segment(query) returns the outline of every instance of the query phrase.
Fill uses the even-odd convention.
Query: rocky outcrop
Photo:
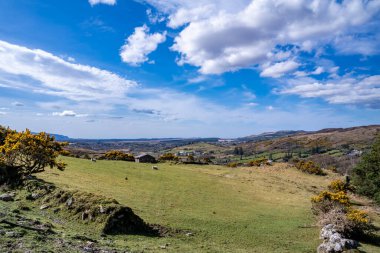
[[[0,200],[5,201],[13,201],[14,199],[15,194],[13,193],[5,193],[0,195]]]
[[[161,230],[152,225],[145,223],[143,219],[136,215],[130,207],[119,204],[116,200],[93,194],[79,191],[71,191],[61,189],[37,179],[30,179],[26,184],[28,191],[32,192],[27,196],[27,200],[39,202],[40,206],[40,211],[46,211],[51,210],[57,216],[61,216],[66,219],[75,220],[91,225],[95,224],[94,228],[102,228],[101,233],[106,234],[136,234],[161,235]]]
[[[133,212],[131,208],[120,206],[113,210],[112,212],[108,217],[106,221],[103,229],[103,233],[108,234],[155,234],[155,231],[138,216]]]
[[[318,253],[339,253],[354,249],[357,249],[358,245],[358,242],[356,241],[344,238],[343,234],[338,233],[332,224],[328,224],[321,229],[320,235],[320,239],[323,239],[323,243],[319,245],[318,249],[317,250]]]

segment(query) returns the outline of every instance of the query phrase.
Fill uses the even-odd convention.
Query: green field
[[[217,166],[176,165],[166,163],[158,164],[159,170],[152,170],[150,164],[112,161],[99,161],[95,163],[87,160],[63,157],[63,159],[68,165],[66,171],[48,170],[38,177],[64,188],[77,189],[114,198],[121,203],[132,208],[136,214],[143,218],[146,222],[159,224],[173,228],[192,231],[193,236],[179,235],[167,238],[161,238],[130,235],[112,237],[118,247],[126,247],[135,252],[155,252],[159,251],[176,252],[315,252],[319,241],[319,228],[314,226],[315,220],[310,211],[310,197],[325,187],[337,175],[330,175],[323,177],[304,174],[282,164],[261,168],[229,168]],[[376,252],[377,248],[366,244],[363,249],[367,252]],[[159,247],[168,244],[165,250]]]

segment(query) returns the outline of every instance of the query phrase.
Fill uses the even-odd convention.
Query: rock
[[[14,194],[9,193],[5,193],[0,195],[0,200],[5,201],[14,201]]]
[[[86,244],[87,247],[93,248],[93,247],[95,243],[91,241],[87,241]]]
[[[95,251],[91,248],[86,246],[84,248],[83,246],[83,251],[86,252],[93,252]]]
[[[15,231],[9,231],[5,233],[5,236],[11,238],[18,238],[23,236],[23,234]]]
[[[42,210],[46,209],[50,207],[50,206],[51,205],[45,204],[40,206],[40,210]]]
[[[105,211],[102,205],[100,205],[99,210],[100,213],[105,213]]]
[[[41,197],[42,197],[42,195],[38,193],[34,193],[36,192],[32,193],[26,196],[27,201],[28,200],[33,200],[31,201],[36,200]]]
[[[358,246],[358,242],[357,242],[353,240],[343,238],[342,234],[338,233],[332,224],[328,224],[330,225],[327,225],[321,229],[320,238],[324,240],[323,243],[318,246],[317,251],[319,253],[340,253],[345,251],[348,250],[356,249]]]
[[[336,232],[336,230],[334,229],[332,224],[329,224],[325,226],[321,229],[320,235],[320,239],[324,239],[322,240],[329,239],[332,235],[332,234]]]
[[[186,232],[186,236],[192,236],[194,234],[190,232],[188,232],[187,234]]]
[[[32,199],[35,200],[41,197],[42,196],[38,193],[32,193],[31,196]]]
[[[66,205],[69,207],[71,207],[71,206],[73,203],[73,198],[71,197],[66,201]]]
[[[94,250],[94,247],[95,243],[91,241],[87,241],[86,244],[87,245],[83,247],[83,251],[86,252],[98,252]]]

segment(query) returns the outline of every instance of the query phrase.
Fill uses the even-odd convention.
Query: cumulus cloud
[[[372,75],[374,76],[360,77],[342,77],[325,81],[321,81],[311,78],[301,78],[288,81],[289,83],[288,87],[282,89],[276,90],[277,93],[282,94],[294,94],[306,98],[321,98],[332,104],[343,104],[362,105],[379,109],[380,107],[380,75]]]
[[[72,63],[45,51],[38,49],[31,49],[21,46],[8,43],[0,40],[0,82],[1,86],[26,90],[38,93],[47,94],[77,101],[87,101],[96,100],[100,101],[108,99],[119,99],[123,98],[130,88],[135,87],[138,83],[126,79],[116,74],[90,66]]]
[[[292,60],[288,60],[290,61],[279,62],[274,64],[270,66],[264,67],[263,71],[261,72],[260,76],[265,77],[270,77],[277,78],[283,76],[283,75],[296,69],[297,69],[300,64]]]
[[[90,5],[93,6],[99,4],[114,5],[116,4],[116,0],[89,0]]]
[[[380,8],[380,1],[349,0],[341,1],[297,0],[242,0],[238,1],[220,0],[216,1],[206,0],[195,1],[175,0],[171,1],[155,0],[146,0],[146,1],[168,15],[168,27],[178,28],[186,24],[175,39],[172,49],[180,54],[179,64],[188,64],[198,67],[202,74],[218,74],[264,64],[270,61],[272,65],[279,59],[273,59],[272,54],[277,48],[291,45],[302,51],[310,52],[325,45],[332,45],[341,53],[355,53],[370,54],[376,52],[379,47],[378,35],[376,35],[376,28],[379,23],[376,18]],[[354,43],[344,43],[348,37]],[[292,50],[291,54],[297,53]]]
[[[181,8],[174,13],[169,17],[168,27],[173,28],[177,28],[186,24],[192,21],[195,21],[203,19],[211,15],[213,11],[213,5],[202,5],[204,6],[196,7],[193,9]]]
[[[152,52],[156,50],[158,46],[158,44],[163,43],[166,39],[166,32],[162,33],[157,33],[149,34],[149,28],[145,25],[141,27],[136,27],[134,33],[127,38],[126,43],[122,47],[120,51],[120,55],[123,61],[133,66],[138,66],[145,62],[149,60],[148,55]]]

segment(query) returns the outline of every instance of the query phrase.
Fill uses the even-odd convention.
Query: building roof
[[[140,158],[145,156],[149,156],[153,157],[154,156],[144,153],[143,153],[139,155],[134,158]]]

